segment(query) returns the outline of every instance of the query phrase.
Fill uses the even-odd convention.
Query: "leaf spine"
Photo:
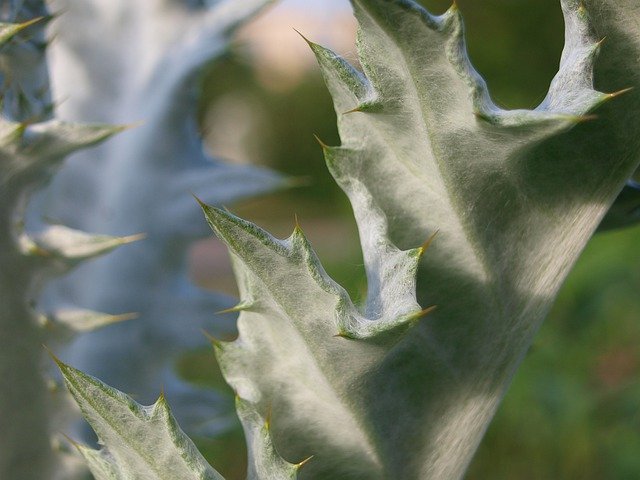
[[[298,471],[304,467],[307,464],[314,458],[314,455],[312,455],[310,456],[298,463],[294,465],[295,470]]]
[[[428,250],[439,233],[439,230],[436,230],[418,249],[418,253],[419,257],[422,257],[427,250]]]
[[[235,313],[249,310],[256,304],[251,301],[241,301],[236,305],[232,307],[215,312],[216,315],[226,314],[231,313]]]
[[[226,345],[231,342],[225,342],[219,339],[208,332],[201,330],[204,335],[212,345],[215,351],[216,350],[224,351]]]

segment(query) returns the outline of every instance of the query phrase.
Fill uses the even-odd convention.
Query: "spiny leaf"
[[[92,377],[86,375],[56,360],[69,390],[104,446],[100,453],[90,452],[84,448],[80,451],[89,461],[89,465],[98,480],[107,479],[173,480],[182,479],[220,480],[224,478],[208,464],[176,423],[163,396],[152,407],[144,407],[136,403],[132,399]]]
[[[21,23],[4,23],[0,22],[0,47],[9,41],[17,34],[26,28],[40,21],[41,21],[40,17],[29,21]]]
[[[2,101],[0,107],[3,117],[20,122],[31,122],[42,121],[51,118],[52,114],[48,72],[45,51],[46,43],[46,27],[51,17],[44,2],[37,0],[31,0],[3,4],[2,19],[6,22],[0,25],[0,57],[0,90],[2,94]]]
[[[386,347],[394,345],[397,340],[395,318],[381,318],[379,323],[365,317],[352,305],[345,292],[327,276],[299,230],[285,241],[275,239],[262,230],[222,210],[203,206],[207,219],[218,234],[230,247],[242,298],[251,298],[251,308],[242,312],[238,326],[240,334],[238,341],[217,344],[216,353],[226,379],[240,396],[256,404],[262,410],[272,409],[274,420],[274,433],[286,436],[297,447],[288,453],[289,458],[303,458],[311,454],[326,461],[331,454],[331,462],[320,467],[337,475],[331,468],[332,463],[346,464],[349,474],[375,475],[379,460],[367,432],[367,422],[342,399],[356,394],[354,381],[363,371],[363,363],[374,358]],[[421,309],[411,300],[402,308],[416,312]],[[347,337],[368,339],[354,342],[338,336],[345,330]],[[308,435],[315,440],[298,443],[294,440]],[[314,472],[318,462],[314,461],[307,467]],[[368,325],[378,327],[377,331],[369,330]],[[338,436],[330,432],[341,431]]]
[[[104,450],[99,451],[92,449],[80,444],[76,444],[76,448],[85,460],[89,469],[94,476],[96,480],[124,480],[124,477],[119,473],[114,459]]]
[[[303,235],[297,231],[287,240],[277,240],[255,226],[217,209],[204,207],[209,223],[231,249],[242,300],[252,306],[240,313],[238,340],[217,344],[216,350],[225,378],[241,396],[274,413],[274,441],[286,458],[302,457],[310,447],[316,459],[309,466],[309,477],[356,479],[460,479],[512,377],[571,266],[640,161],[639,113],[640,55],[639,10],[625,0],[624,6],[609,0],[562,0],[567,35],[560,67],[543,102],[534,110],[503,110],[493,103],[485,83],[468,60],[461,17],[456,5],[440,17],[431,14],[411,0],[351,0],[359,24],[358,47],[362,74],[330,50],[311,43],[334,100],[342,143],[340,147],[323,146],[329,169],[350,199],[359,228],[368,282],[368,296],[362,312],[355,308],[342,289],[327,277]],[[419,257],[423,258],[419,296],[438,309],[418,307],[415,276]],[[427,252],[417,247],[439,232]],[[430,314],[416,323],[421,312]],[[594,73],[600,90],[593,86]]]
[[[22,243],[24,253],[28,255],[50,257],[62,260],[73,265],[83,260],[103,255],[120,246],[143,239],[145,235],[134,235],[126,237],[116,237],[104,235],[93,235],[60,225],[50,225],[40,233],[31,237],[24,236]]]
[[[143,407],[127,396],[96,379],[66,365],[54,357],[61,371],[67,386],[89,422],[98,435],[103,448],[97,451],[75,443],[97,480],[120,480],[131,479],[142,480],[181,479],[222,480],[222,476],[207,463],[190,440],[177,425],[163,395],[152,407]],[[272,443],[268,423],[259,414],[251,403],[237,397],[236,406],[246,434],[250,458],[247,480],[295,480],[298,472],[307,461],[291,465],[278,455]]]
[[[49,122],[34,124],[28,127],[25,131],[24,140],[20,150],[34,157],[60,157],[96,144],[131,127],[123,125],[101,125],[79,124],[58,121],[54,120]]]
[[[277,240],[263,230],[246,222],[219,208],[201,204],[207,220],[211,226],[230,247],[235,255],[248,265],[257,275],[268,274],[275,278],[281,275],[288,278],[295,272],[295,278],[308,278],[308,286],[301,283],[289,286],[285,277],[281,279],[282,292],[291,290],[293,296],[296,290],[306,286],[309,290],[305,295],[289,299],[285,293],[279,294],[283,300],[295,301],[297,309],[313,306],[319,295],[330,294],[331,302],[335,302],[335,334],[349,338],[371,339],[389,334],[397,328],[408,325],[422,311],[412,296],[415,289],[415,273],[420,255],[419,249],[403,252],[384,242],[381,238],[372,239],[371,245],[377,244],[391,259],[379,279],[372,279],[372,289],[375,281],[389,293],[393,292],[394,303],[384,302],[369,306],[370,319],[360,314],[350,300],[344,289],[331,280],[324,270],[300,228],[296,227],[292,236],[285,241]],[[275,254],[285,267],[268,273],[264,270],[273,267],[260,259],[257,252],[262,252],[266,259]],[[382,295],[377,295],[382,300],[387,298]]]
[[[41,175],[45,172],[49,172],[54,167],[58,167],[66,155],[81,149],[94,145],[127,128],[122,126],[102,125],[89,125],[75,124],[53,120],[41,123],[29,124],[9,121],[0,116],[0,182],[7,183],[12,180],[16,184],[16,178],[29,175]]]
[[[0,391],[2,416],[0,430],[0,478],[28,480],[80,478],[71,461],[58,450],[59,443],[52,440],[52,432],[66,416],[54,403],[41,368],[41,344],[46,333],[52,333],[38,327],[38,318],[33,305],[45,276],[61,263],[60,254],[79,252],[45,251],[43,247],[60,245],[38,245],[23,235],[23,218],[33,190],[43,185],[61,164],[66,154],[98,142],[117,130],[111,127],[78,125],[52,120],[53,109],[50,95],[46,51],[46,26],[50,18],[44,0],[2,1],[0,17],[14,24],[0,23],[0,174],[0,296],[3,306],[0,310],[0,374],[5,385]],[[35,251],[39,254],[46,254],[55,261],[38,261],[27,254]],[[83,255],[76,255],[73,264]],[[33,250],[27,253],[22,247]],[[43,238],[45,244],[51,238]]]
[[[307,461],[297,464],[290,464],[280,457],[276,451],[271,439],[270,426],[257,412],[254,405],[236,397],[236,408],[244,429],[248,450],[249,463],[248,467],[247,480],[295,480],[300,469]]]
[[[76,309],[67,308],[63,309],[59,309],[44,317],[46,326],[59,326],[76,333],[92,331],[114,324],[135,319],[138,315],[132,314],[111,315],[84,309]]]

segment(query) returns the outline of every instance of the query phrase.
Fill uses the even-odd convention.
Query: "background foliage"
[[[640,478],[640,297],[640,228],[596,235],[571,275],[514,382],[466,478],[470,479],[615,479]],[[216,67],[215,82],[206,82],[206,99],[202,107],[202,125],[206,127],[207,112],[223,98],[249,98],[260,119],[248,131],[250,156],[285,173],[310,179],[308,186],[245,205],[234,211],[283,236],[289,234],[294,214],[298,215],[329,273],[357,299],[366,290],[355,228],[346,200],[327,172],[314,133],[331,145],[338,143],[332,104],[317,69],[309,71],[295,86],[277,91],[262,84],[249,56],[241,46]],[[562,17],[557,0],[458,0],[466,20],[470,54],[475,65],[487,80],[497,103],[510,108],[535,106],[543,97],[555,72],[562,47]],[[208,454],[214,456],[221,472],[231,478],[241,478],[244,463],[242,438],[239,427],[223,438],[201,442]],[[184,358],[183,374],[194,381],[221,384],[211,373],[216,369],[209,351]],[[233,281],[205,276],[197,271],[201,282],[232,289]],[[433,0],[421,2],[437,13],[445,10],[449,2]],[[213,134],[212,149],[218,147]]]

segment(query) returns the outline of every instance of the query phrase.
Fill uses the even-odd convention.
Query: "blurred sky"
[[[286,8],[290,6],[301,6],[306,8],[317,9],[329,9],[334,8],[345,9],[349,10],[350,9],[348,0],[286,0],[282,2],[282,6]]]
[[[316,68],[315,60],[308,47],[295,30],[297,30],[311,40],[333,49],[351,61],[356,58],[354,43],[356,26],[348,0],[282,0],[244,28],[239,37],[240,41],[248,46],[260,80],[266,86],[275,90],[285,90],[296,84],[310,68]]]

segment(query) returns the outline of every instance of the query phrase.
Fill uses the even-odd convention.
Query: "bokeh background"
[[[468,480],[625,480],[640,479],[640,227],[596,235],[582,256],[521,368],[468,473]],[[234,162],[248,162],[267,166],[300,179],[300,187],[231,207],[234,212],[261,225],[281,238],[290,235],[296,214],[329,273],[348,290],[357,302],[366,290],[357,234],[349,205],[328,174],[314,133],[327,144],[339,144],[332,104],[309,49],[294,28],[312,40],[327,45],[357,64],[354,40],[356,26],[347,0],[285,0],[244,29],[226,58],[212,67],[204,82],[200,121],[211,152]],[[476,67],[487,80],[496,103],[509,108],[531,108],[541,101],[557,68],[563,41],[563,24],[558,0],[457,0],[466,20],[470,56]],[[192,273],[202,286],[237,294],[225,248],[215,238],[198,244],[192,255]],[[244,478],[245,453],[240,426],[220,439],[198,441],[206,454],[230,479]],[[193,381],[225,388],[210,351],[185,356],[182,374]],[[442,13],[450,4],[440,0],[426,0],[421,2],[434,13]]]

